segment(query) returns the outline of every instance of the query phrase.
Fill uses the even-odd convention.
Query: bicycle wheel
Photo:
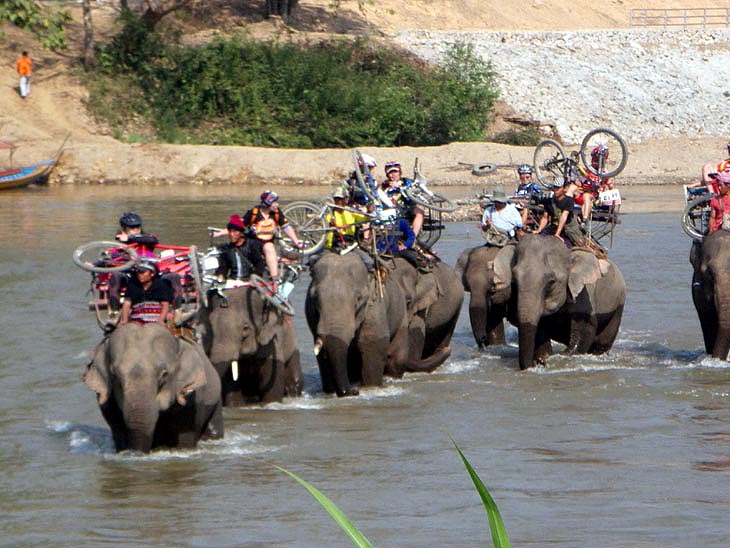
[[[617,132],[606,128],[596,128],[586,134],[582,141],[580,148],[580,160],[588,171],[605,179],[616,176],[625,168],[628,158],[628,150],[625,141]],[[597,156],[598,166],[594,167],[592,163],[592,151],[599,148]],[[605,150],[605,153],[600,153],[600,150]]]
[[[285,216],[288,220],[295,230],[299,238],[304,244],[302,252],[304,256],[309,256],[322,250],[325,246],[327,234],[328,224],[322,213],[322,208],[310,202],[302,201],[297,201],[289,204],[283,211]],[[293,245],[289,238],[282,234],[282,239],[285,246],[294,249]]]
[[[556,141],[548,139],[539,143],[536,148],[533,157],[533,164],[535,173],[539,183],[546,189],[551,189],[555,183],[564,181],[563,170],[562,170],[566,156],[561,144]]]
[[[694,199],[688,203],[684,210],[682,218],[682,228],[686,234],[695,240],[702,241],[709,231],[710,202],[714,195],[707,195]]]
[[[472,174],[476,176],[485,176],[495,172],[497,168],[496,164],[492,163],[485,163],[481,164],[473,165]]]
[[[203,307],[207,307],[207,294],[203,284],[203,280],[201,274],[201,264],[197,246],[194,245],[190,247],[189,257],[190,271],[190,275],[193,280],[196,293],[196,299],[198,308],[202,305]]]
[[[441,212],[452,212],[456,210],[458,206],[453,202],[447,198],[438,194],[434,193],[417,183],[414,183],[407,187],[403,188],[403,194],[410,200],[429,209]]]
[[[126,247],[118,242],[104,241],[94,241],[82,245],[76,248],[72,257],[74,263],[85,271],[97,273],[107,273],[125,271],[131,269],[138,258],[136,251],[130,247]]]
[[[253,273],[250,277],[250,281],[252,286],[259,294],[262,298],[273,306],[282,313],[294,317],[295,313],[293,306],[286,300],[281,297],[278,293],[273,291],[269,284],[262,278]]]

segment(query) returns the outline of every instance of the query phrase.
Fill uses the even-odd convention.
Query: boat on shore
[[[0,172],[0,190],[13,189],[35,184],[41,184],[47,182],[48,177],[55,166],[59,159],[68,136],[67,136],[59,148],[54,158],[24,166],[16,167],[12,167],[12,157],[16,147],[14,144],[0,142],[0,149],[9,149],[10,167]]]

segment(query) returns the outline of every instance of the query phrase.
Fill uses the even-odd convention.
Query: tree
[[[67,10],[57,10],[43,6],[35,0],[1,0],[0,5],[0,23],[7,22],[20,28],[30,30],[43,41],[44,47],[51,49],[66,49],[67,45],[64,25],[72,20]]]
[[[140,19],[147,28],[152,29],[159,23],[162,18],[168,14],[185,7],[196,1],[194,0],[145,0],[145,9]]]
[[[83,25],[84,29],[83,52],[83,61],[84,67],[87,71],[93,66],[94,60],[93,37],[93,31],[90,0],[83,0],[82,8],[83,12]]]
[[[287,25],[290,17],[298,3],[298,0],[267,0],[267,17],[276,16],[280,16]]]

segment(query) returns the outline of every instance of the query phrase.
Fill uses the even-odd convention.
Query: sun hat
[[[237,214],[232,214],[229,219],[227,225],[227,229],[231,229],[236,230],[243,232],[245,230],[245,226],[243,221],[241,217]]]
[[[340,186],[333,192],[332,197],[336,199],[342,198],[343,199],[348,197],[348,194],[346,190],[341,186]]]
[[[496,188],[492,193],[491,197],[492,201],[505,203],[506,201],[506,195],[503,189],[501,188]]]

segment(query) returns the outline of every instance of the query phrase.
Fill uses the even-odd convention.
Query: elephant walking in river
[[[626,298],[625,282],[619,268],[609,260],[597,258],[590,250],[578,247],[568,250],[561,241],[553,236],[527,235],[516,246],[510,245],[499,251],[494,260],[494,291],[509,292],[510,298],[507,307],[507,319],[519,329],[519,368],[524,369],[544,360],[551,352],[551,340],[565,344],[569,353],[586,353],[601,354],[610,350],[618,333]]]
[[[705,349],[708,354],[718,359],[727,360],[730,349],[730,232],[723,230],[717,230],[700,241],[693,241],[690,262],[694,269],[692,284],[692,297],[699,319],[703,335]]]
[[[226,406],[257,402],[268,403],[282,400],[285,396],[292,397],[300,396],[303,388],[303,378],[295,330],[290,318],[265,301],[256,290],[249,286],[209,294],[208,306],[201,311],[198,326],[203,342],[203,347],[221,378],[223,402]]]
[[[219,377],[199,345],[191,341],[174,337],[163,325],[127,323],[117,328],[96,347],[84,376],[85,384],[95,392],[102,415],[110,426],[117,451],[134,450],[146,453],[157,447],[193,448],[200,439],[214,439],[223,437],[223,421]]]

